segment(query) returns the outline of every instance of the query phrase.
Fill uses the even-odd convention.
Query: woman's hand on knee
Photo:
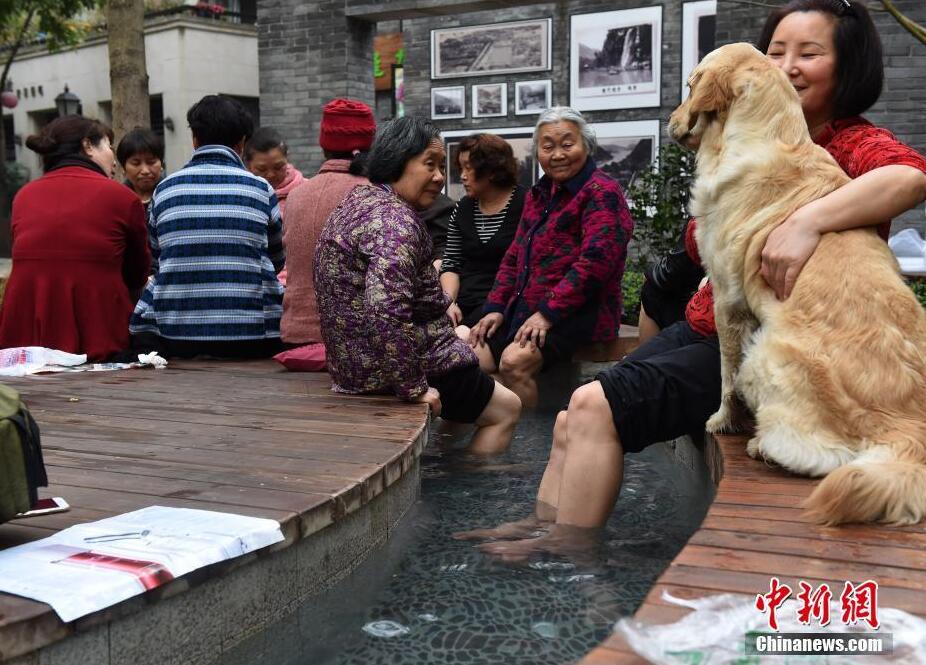
[[[501,325],[504,319],[504,314],[497,312],[492,312],[482,317],[471,330],[469,338],[469,345],[474,348],[478,345],[485,345],[487,341],[497,330]]]
[[[515,336],[514,341],[523,349],[529,342],[537,348],[542,348],[545,342],[547,333],[552,327],[552,323],[540,312],[535,312],[522,324]]]

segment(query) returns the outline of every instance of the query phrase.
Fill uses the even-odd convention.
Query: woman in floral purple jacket
[[[478,425],[470,446],[471,452],[494,454],[507,448],[521,411],[519,397],[480,370],[473,350],[454,333],[452,322],[445,314],[450,301],[441,288],[431,260],[431,239],[417,212],[430,206],[444,185],[445,151],[438,130],[426,120],[409,116],[386,123],[379,131],[369,154],[369,184],[355,187],[329,217],[317,243],[314,275],[321,329],[335,391],[350,393],[393,393],[403,400],[427,403],[433,415]]]

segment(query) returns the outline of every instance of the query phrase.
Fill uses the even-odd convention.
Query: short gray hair
[[[408,161],[425,150],[432,141],[441,139],[439,130],[428,119],[412,116],[408,116],[388,121],[380,126],[377,132],[368,157],[368,177],[371,182],[376,183],[391,184],[400,179]]]
[[[593,155],[597,147],[597,140],[594,132],[581,113],[573,108],[565,106],[556,106],[545,110],[540,115],[535,126],[533,134],[533,153],[536,158],[538,151],[538,139],[540,128],[544,125],[565,121],[575,124],[579,130],[583,142],[589,155]]]

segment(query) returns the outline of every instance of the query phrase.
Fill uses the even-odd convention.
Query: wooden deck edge
[[[69,637],[149,609],[158,603],[181,595],[209,580],[224,577],[249,564],[290,548],[314,536],[322,537],[320,532],[365,509],[400,481],[418,469],[418,460],[427,443],[430,417],[423,411],[422,423],[405,447],[368,476],[332,496],[328,500],[299,513],[292,513],[279,523],[285,540],[261,550],[195,570],[155,589],[69,623],[63,622],[49,605],[16,596],[19,601],[33,606],[37,609],[17,620],[5,622],[0,614],[0,662],[30,656]],[[405,506],[400,515],[388,517],[387,532],[391,531],[409,506]],[[360,560],[349,563],[351,570]]]

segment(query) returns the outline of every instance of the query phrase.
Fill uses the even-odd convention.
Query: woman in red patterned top
[[[796,211],[770,234],[762,255],[762,274],[780,299],[787,298],[801,270],[825,233],[875,225],[886,239],[891,219],[926,200],[926,159],[859,116],[877,101],[883,82],[882,48],[874,25],[865,7],[851,0],[793,0],[769,16],[758,45],[788,75],[799,96],[810,133],[816,143],[825,147],[854,181]],[[669,326],[622,361],[573,393],[568,412],[560,412],[555,426],[552,452],[540,487],[534,514],[523,521],[465,534],[460,537],[520,538],[544,526],[549,528],[541,537],[484,544],[483,550],[517,560],[537,550],[569,551],[606,523],[621,486],[624,452],[637,452],[651,444],[691,433],[702,433],[705,421],[720,405],[720,360],[713,314],[712,296],[709,284],[697,292],[688,305],[685,320]],[[696,255],[694,243],[688,242],[689,252]]]

